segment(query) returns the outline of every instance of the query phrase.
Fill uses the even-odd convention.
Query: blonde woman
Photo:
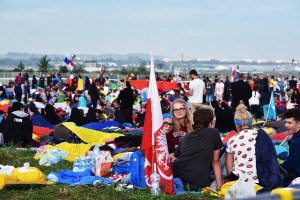
[[[173,131],[169,134],[167,134],[167,138],[169,153],[172,154],[174,153],[176,149],[179,144],[179,139],[181,138],[194,129],[192,128],[193,122],[193,117],[191,112],[187,106],[186,102],[182,99],[177,99],[171,103],[171,113],[174,117],[174,122],[175,126]]]
[[[277,157],[274,146],[269,136],[262,130],[252,130],[252,117],[251,113],[247,111],[247,107],[243,104],[240,104],[236,109],[234,120],[238,133],[229,139],[227,143],[226,154],[226,167],[229,178],[232,182],[245,174],[247,174],[254,182],[259,184],[264,187],[265,190],[270,190],[277,187],[281,184],[280,172],[277,160]]]

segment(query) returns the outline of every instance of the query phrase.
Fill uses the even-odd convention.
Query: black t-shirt
[[[290,80],[289,82],[290,88],[296,88],[297,84],[297,81],[295,80]]]
[[[173,168],[173,172],[176,177],[178,177],[184,181],[190,183],[197,184],[201,187],[205,187],[210,185],[209,176],[210,169],[212,162],[214,151],[220,149],[223,145],[221,140],[220,135],[218,130],[214,128],[202,128],[191,132],[182,138],[177,149],[173,155],[178,158],[174,163]]]

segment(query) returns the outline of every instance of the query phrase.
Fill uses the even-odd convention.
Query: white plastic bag
[[[59,162],[62,160],[66,159],[68,155],[68,152],[62,150],[58,148],[54,148],[56,149],[51,149],[46,151],[43,155],[39,162],[40,165],[49,166],[50,166]]]
[[[13,166],[6,165],[4,166],[0,164],[0,174],[5,174],[10,176],[12,173],[12,171],[16,168]]]
[[[230,187],[224,199],[226,200],[231,199],[239,199],[252,197],[256,196],[255,186],[255,182],[253,180],[248,174],[244,174],[244,175],[240,177],[232,187]]]

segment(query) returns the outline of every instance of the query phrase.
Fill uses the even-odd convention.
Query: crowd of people
[[[295,77],[291,79],[279,77],[275,79],[272,75],[270,79],[266,74],[262,79],[257,75],[247,77],[241,72],[237,81],[231,82],[227,76],[225,82],[219,77],[200,77],[195,69],[189,72],[191,81],[188,85],[183,82],[183,78],[177,74],[161,78],[157,74],[157,80],[178,82],[178,90],[160,93],[164,128],[166,135],[170,160],[174,176],[181,179],[186,189],[196,191],[211,184],[212,178],[216,180],[216,188],[220,188],[225,181],[236,180],[245,174],[249,175],[255,183],[260,184],[267,191],[280,186],[285,186],[295,178],[300,176],[300,111],[298,107],[300,100],[298,83]],[[120,88],[110,88],[110,82],[111,76],[105,78],[102,72],[99,77],[91,81],[89,77],[83,78],[81,74],[75,76],[71,74],[68,82],[61,78],[61,74],[43,75],[38,80],[34,75],[30,83],[28,73],[24,72],[17,75],[14,82],[10,81],[6,87],[0,85],[0,96],[1,100],[10,99],[12,104],[4,114],[0,127],[0,131],[4,137],[4,142],[22,146],[32,145],[32,128],[34,124],[41,124],[54,130],[52,135],[54,140],[64,140],[75,142],[71,131],[61,126],[62,122],[73,122],[78,126],[88,126],[92,123],[114,122],[121,127],[143,128],[146,109],[147,90],[139,91],[131,86],[130,81],[136,80],[136,76],[130,75],[120,82]],[[253,129],[253,123],[260,119],[267,122],[262,125],[275,128],[273,134],[287,132],[293,136],[289,142],[289,154],[283,164],[279,165],[274,145],[265,131]],[[106,139],[105,142],[117,146],[125,144],[130,147],[140,147],[142,140],[142,136],[123,136],[115,139]],[[221,141],[220,133],[226,133],[236,131],[226,144]],[[270,114],[270,100],[273,94],[276,110],[275,115]],[[13,87],[13,95],[9,97],[6,91],[8,87]],[[285,183],[281,176],[285,171],[288,175]],[[221,164],[220,156],[226,156],[226,162]],[[226,169],[226,177],[222,172],[222,167]],[[209,175],[214,172],[214,178]],[[58,106],[62,102],[65,106]]]

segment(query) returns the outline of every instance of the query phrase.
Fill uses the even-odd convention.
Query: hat
[[[262,78],[268,79],[268,75],[264,75],[264,77]]]
[[[28,101],[33,101],[33,98],[29,98]]]
[[[55,110],[59,111],[63,111],[64,110],[60,107],[59,107]]]
[[[164,120],[166,118],[172,118],[170,119],[174,120],[174,118],[172,114],[168,113],[165,113],[162,115]]]

